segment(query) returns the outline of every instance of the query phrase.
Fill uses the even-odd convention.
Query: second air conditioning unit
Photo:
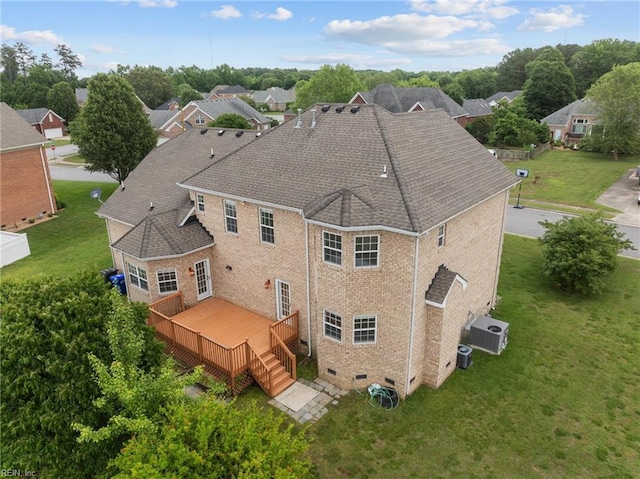
[[[499,354],[507,347],[509,328],[509,323],[499,320],[489,316],[482,316],[475,319],[469,326],[469,344],[476,348],[492,354]]]

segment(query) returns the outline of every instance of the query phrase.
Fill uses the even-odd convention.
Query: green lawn
[[[534,205],[529,200],[563,204],[571,206],[605,210],[610,209],[594,202],[600,195],[629,169],[637,167],[640,162],[640,157],[625,157],[618,161],[613,161],[611,157],[599,154],[570,150],[552,149],[528,161],[507,162],[503,163],[513,171],[517,169],[528,169],[529,177],[523,180],[521,195],[521,203]],[[518,193],[518,186],[511,191],[511,199],[515,203]]]
[[[114,183],[93,183],[66,181],[53,181],[53,187],[57,198],[67,206],[54,218],[20,231],[27,234],[31,252],[30,256],[2,268],[0,275],[1,279],[12,278],[20,278],[41,274],[49,274],[57,276],[65,276],[83,270],[94,270],[98,272],[112,265],[105,222],[95,214],[100,205],[97,200],[90,198],[91,189],[101,187],[103,200],[109,197],[118,185]]]
[[[503,259],[499,290],[502,300],[493,316],[510,323],[510,343],[501,356],[495,357],[477,351],[473,353],[473,364],[468,370],[457,370],[438,391],[423,386],[393,411],[374,409],[358,393],[351,393],[308,430],[313,441],[311,451],[318,478],[518,478],[640,478],[640,324],[640,262],[621,258],[621,267],[615,274],[606,293],[594,299],[568,297],[547,285],[540,275],[540,254],[535,240],[507,235]]]
[[[67,162],[80,164],[84,164],[85,163],[85,159],[80,155],[78,154],[74,154],[76,155],[72,155],[64,157],[64,161]]]

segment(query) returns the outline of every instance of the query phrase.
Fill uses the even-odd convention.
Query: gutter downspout
[[[405,398],[409,394],[412,365],[413,345],[413,337],[415,324],[416,308],[417,275],[418,271],[419,237],[415,237],[414,267],[412,299],[411,314],[411,318],[409,336],[408,361],[405,394]]]
[[[305,219],[305,242],[306,264],[306,278],[307,312],[307,318],[308,340],[308,353],[307,357],[311,357],[312,353],[311,326],[310,296],[310,289],[309,250],[309,236],[308,223]]]
[[[51,181],[50,173],[48,169],[48,164],[46,163],[45,156],[43,153],[45,150],[43,145],[41,145],[40,150],[41,161],[43,168],[43,172],[45,176],[49,201],[52,213],[56,212],[56,208],[53,199],[53,193],[51,187]]]

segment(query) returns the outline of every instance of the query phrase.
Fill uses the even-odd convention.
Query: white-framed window
[[[439,248],[444,246],[445,244],[446,224],[443,224],[439,226],[438,231],[438,246]]]
[[[178,291],[178,287],[177,274],[175,269],[163,269],[156,272],[157,277],[158,289],[160,294],[170,293]]]
[[[585,119],[574,118],[573,121],[572,129],[572,133],[577,134],[585,134],[586,132],[588,121],[589,120]]]
[[[342,235],[332,233],[325,231],[323,233],[323,258],[325,262],[341,266],[342,262]]]
[[[148,287],[147,274],[146,270],[130,263],[126,263],[129,276],[129,283],[143,290],[148,291]]]
[[[373,235],[369,236],[355,236],[355,246],[354,250],[355,268],[378,267],[379,247],[379,235]]]
[[[353,340],[354,344],[372,344],[376,342],[376,337],[377,315],[363,315],[361,316],[355,316],[353,324]]]
[[[265,243],[274,244],[275,242],[275,234],[273,217],[273,213],[272,211],[260,208],[259,211],[260,219],[261,241]]]
[[[204,125],[206,120],[204,116],[200,115],[197,115],[195,118],[195,124],[198,125]]]
[[[324,309],[323,313],[324,331],[324,336],[335,340],[341,342],[342,340],[342,320],[341,316],[328,310]]]
[[[237,209],[235,201],[228,200],[224,200],[225,229],[228,233],[238,233],[237,220]]]
[[[205,210],[204,195],[199,193],[197,194],[196,195],[196,199],[197,211],[200,212],[204,212]]]

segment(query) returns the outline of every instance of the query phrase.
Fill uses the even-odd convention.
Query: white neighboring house
[[[31,253],[26,233],[15,233],[3,231],[0,234],[0,267],[4,267],[30,255]]]

